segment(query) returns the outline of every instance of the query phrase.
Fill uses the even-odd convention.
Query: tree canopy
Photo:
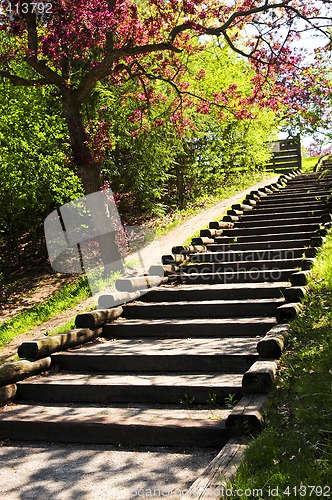
[[[312,30],[326,39],[326,48],[330,45],[332,2],[325,0],[310,2],[299,0],[221,1],[211,0],[140,0],[135,3],[127,0],[58,0],[53,2],[5,0],[1,2],[0,24],[2,45],[0,51],[0,75],[15,85],[35,87],[50,86],[61,101],[63,114],[67,124],[74,166],[82,180],[86,193],[96,191],[100,185],[100,162],[93,143],[96,136],[89,133],[83,107],[99,81],[115,87],[121,86],[130,78],[140,83],[136,95],[149,106],[162,98],[150,82],[161,81],[176,90],[170,120],[181,130],[191,127],[190,120],[184,119],[183,110],[193,101],[206,102],[199,109],[203,114],[213,106],[223,109],[238,96],[236,112],[245,119],[249,103],[277,110],[282,105],[288,107],[289,113],[301,111],[313,102],[319,107],[327,94],[331,95],[331,84],[323,73],[316,70],[321,66],[320,60],[307,64],[296,44],[304,30]],[[242,57],[249,58],[255,71],[251,95],[240,96],[232,84],[222,92],[216,92],[206,98],[199,92],[197,96],[188,85],[186,58],[205,50],[206,36],[219,39],[222,46],[227,45]],[[18,69],[27,64],[34,72],[29,78]],[[134,118],[139,116],[140,110],[134,110]],[[99,141],[101,132],[97,136]]]

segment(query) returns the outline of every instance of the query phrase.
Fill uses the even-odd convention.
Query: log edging
[[[181,500],[199,500],[215,498],[223,498],[223,492],[227,487],[227,482],[234,478],[248,446],[249,439],[244,437],[239,438],[231,438],[214,459],[210,463],[203,472],[190,487],[188,491],[181,497]]]

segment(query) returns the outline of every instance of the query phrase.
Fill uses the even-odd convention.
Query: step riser
[[[258,355],[216,355],[212,356],[208,355],[167,355],[159,356],[137,355],[110,355],[106,356],[90,355],[60,355],[53,356],[54,363],[62,370],[72,370],[78,372],[92,372],[96,373],[129,372],[191,372],[202,373],[219,371],[225,373],[230,373],[247,371],[254,362],[258,360]]]
[[[243,250],[253,250],[251,249],[259,250],[268,251],[276,249],[295,249],[301,247],[308,246],[310,242],[310,238],[306,239],[292,240],[279,241],[281,240],[262,242],[250,242],[227,244],[224,245],[220,244],[211,244],[207,247],[209,251],[217,252],[218,251],[233,251],[235,252]]]
[[[283,260],[251,261],[253,260],[235,262],[221,263],[210,263],[194,264],[180,267],[181,271],[188,274],[193,273],[214,273],[246,271],[261,269],[263,270],[296,268],[301,266],[302,258],[299,259]]]
[[[241,386],[235,386],[231,385],[223,387],[216,387],[215,385],[200,387],[202,386],[151,386],[151,387],[135,385],[131,387],[123,386],[81,386],[68,384],[65,385],[25,384],[18,387],[18,398],[21,400],[28,400],[38,402],[57,402],[96,403],[104,405],[110,403],[138,403],[169,404],[181,404],[185,394],[194,398],[195,403],[200,404],[206,404],[209,400],[209,394],[215,394],[217,399],[217,404],[223,404],[225,398],[230,394],[235,394],[238,401],[240,397]]]
[[[148,324],[136,326],[116,324],[106,324],[103,328],[103,333],[106,337],[119,339],[149,337],[158,335],[163,338],[215,338],[242,337],[263,336],[275,325],[272,323],[264,323],[263,321],[255,323],[246,323],[238,324],[235,322],[231,324],[219,325],[206,323],[206,324],[187,325],[185,324],[159,324],[157,328],[153,325]]]
[[[174,304],[167,306],[150,306],[146,307],[137,305],[133,306],[125,306],[124,309],[123,317],[128,319],[177,318],[204,318],[208,317],[213,318],[238,317],[263,316],[271,316],[276,313],[276,309],[281,303],[268,302],[263,304],[249,303],[225,304],[205,304],[201,306],[199,304],[183,305],[178,305]]]
[[[222,425],[217,429],[215,425],[210,428],[203,427],[181,428],[161,426],[157,428],[151,427],[147,423],[145,427],[139,426],[119,425],[85,424],[66,422],[57,423],[49,422],[14,422],[0,422],[0,434],[8,439],[23,441],[29,439],[39,441],[67,443],[78,443],[126,445],[131,446],[179,446],[220,447],[225,445],[229,437]]]
[[[234,237],[229,237],[225,236],[221,237],[216,237],[214,240],[215,244],[222,244],[243,243],[241,242],[250,243],[261,242],[268,241],[268,242],[272,241],[278,242],[279,240],[283,240],[287,239],[288,235],[294,240],[300,240],[305,239],[310,241],[310,239],[313,235],[315,231],[307,232],[303,232],[299,232],[287,233],[282,233],[254,235],[253,234],[246,236],[234,235]],[[236,241],[233,239],[236,238]],[[208,249],[210,248],[208,245]]]
[[[166,290],[158,291],[152,291],[140,297],[140,301],[147,302],[157,302],[163,301],[167,302],[190,301],[222,300],[234,300],[253,299],[274,298],[278,298],[284,288],[277,287],[269,288],[258,288],[246,289],[238,289],[230,290],[226,289],[210,290],[209,289],[203,290],[178,290],[170,291]]]

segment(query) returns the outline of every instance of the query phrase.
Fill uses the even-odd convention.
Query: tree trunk
[[[88,137],[85,130],[83,119],[80,109],[80,105],[77,101],[74,93],[70,91],[62,96],[63,103],[63,110],[68,128],[73,159],[74,164],[77,168],[77,172],[82,182],[86,195],[99,191],[101,184],[101,180],[99,172],[88,145]]]
[[[86,195],[98,192],[101,186],[101,179],[99,169],[88,146],[89,139],[84,126],[80,105],[73,91],[66,91],[62,97],[64,114],[68,128],[72,152],[73,162],[77,169],[77,173],[82,182]],[[104,276],[107,277],[115,271],[123,272],[122,259],[115,237],[115,231],[105,234],[101,234],[98,239],[101,258],[104,266]],[[105,204],[105,212],[109,211]]]

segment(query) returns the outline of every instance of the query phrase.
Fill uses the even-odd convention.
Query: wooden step
[[[273,315],[272,317],[247,317],[243,318],[237,317],[205,319],[153,319],[148,321],[136,319],[132,320],[125,320],[122,318],[114,322],[104,325],[102,334],[109,338],[130,338],[153,337],[159,336],[165,338],[205,338],[246,337],[263,336],[276,324],[276,320]]]
[[[217,237],[214,239],[214,243],[231,243],[240,242],[238,243],[247,242],[257,242],[274,241],[278,242],[289,238],[292,240],[300,239],[301,240],[305,239],[309,241],[313,234],[313,231],[306,231],[299,229],[299,232],[295,229],[291,232],[277,232],[265,234],[251,234],[243,235],[238,233],[231,236],[227,236]]]
[[[248,221],[254,223],[259,220],[266,221],[271,221],[276,219],[281,221],[285,219],[300,218],[316,217],[320,217],[325,213],[324,209],[318,209],[316,210],[307,211],[301,210],[302,211],[282,212],[274,212],[267,214],[262,213],[258,213],[254,210],[249,214],[244,213],[241,217],[241,222]]]
[[[215,371],[221,371],[226,373],[246,371],[258,359],[257,348],[257,338],[246,337],[211,339],[164,339],[150,338],[108,341],[90,346],[69,350],[63,353],[52,354],[52,363],[61,370],[70,370],[84,372],[159,372],[163,371],[168,372],[197,372],[201,373]]]
[[[248,212],[248,216],[251,212],[253,215],[258,214],[269,214],[284,212],[285,214],[305,211],[307,210],[311,211],[316,210],[324,210],[326,205],[325,201],[306,202],[302,203],[299,199],[298,203],[291,203],[273,204],[269,205],[265,204],[256,205],[252,211]]]
[[[303,248],[308,246],[310,242],[309,236],[307,239],[297,239],[291,240],[285,239],[276,239],[272,241],[262,241],[248,242],[230,243],[222,244],[218,243],[208,245],[207,250],[213,252],[218,252],[223,251],[227,252],[252,251],[264,250],[285,249],[290,250],[295,249],[299,247]]]
[[[169,373],[162,375],[158,373],[140,374],[128,374],[98,375],[70,373],[51,373],[46,376],[27,379],[17,384],[17,399],[38,402],[79,402],[105,404],[114,403],[134,403],[179,404],[186,395],[194,399],[195,404],[207,404],[209,400],[209,394],[214,395],[216,404],[223,404],[226,397],[230,394],[235,394],[239,398],[241,392],[243,373],[232,373],[222,374],[218,372],[203,373],[193,373],[188,374],[178,373]]]
[[[295,267],[288,269],[273,269],[261,270],[235,271],[216,273],[187,273],[183,272],[180,274],[175,274],[171,277],[181,283],[192,284],[213,284],[248,283],[275,282],[282,282],[290,279],[291,275],[297,271]]]
[[[288,224],[275,226],[271,225],[267,225],[263,227],[258,226],[244,227],[238,227],[237,225],[232,229],[228,229],[223,231],[223,236],[230,237],[235,237],[246,236],[248,235],[253,236],[277,234],[289,234],[302,232],[304,233],[313,232],[319,229],[320,223],[317,222],[312,224],[311,223],[305,224]]]
[[[262,260],[266,261],[275,260],[281,260],[290,259],[291,261],[295,258],[302,258],[305,252],[306,247],[298,247],[300,248],[284,249],[273,249],[251,250],[236,251],[214,252],[208,251],[204,253],[190,254],[189,257],[191,263],[219,263],[217,262],[226,263],[240,261],[255,261]]]
[[[300,226],[316,224],[318,225],[321,224],[321,217],[309,216],[304,217],[298,217],[280,218],[274,219],[270,218],[266,218],[261,220],[253,220],[253,218],[249,219],[241,219],[235,224],[235,228],[252,227],[258,228],[259,227],[287,226],[294,225],[300,225]]]
[[[267,316],[271,316],[276,313],[277,308],[285,303],[283,298],[272,298],[268,299],[221,300],[190,301],[174,302],[142,302],[136,301],[123,306],[123,317],[128,319],[141,318],[147,319],[158,318],[217,318],[226,317]]]
[[[0,436],[17,440],[35,440],[52,442],[89,443],[101,444],[159,446],[174,445],[184,446],[221,447],[226,443],[229,437],[225,427],[225,420],[232,410],[225,408],[218,409],[192,408],[187,409],[171,406],[166,408],[148,405],[112,406],[49,404],[28,405],[24,403],[5,407],[0,414]]]
[[[208,263],[209,262],[187,264],[179,266],[179,271],[187,273],[217,273],[233,271],[235,272],[239,271],[262,270],[277,269],[294,268],[301,267],[303,259],[301,255],[301,258],[283,259],[259,260],[241,260],[237,261]]]
[[[200,285],[196,286],[188,285],[169,286],[165,285],[154,289],[141,296],[139,301],[150,302],[157,302],[162,301],[166,302],[211,300],[237,300],[250,299],[273,298],[279,298],[284,289],[289,286],[288,281],[277,285],[270,283],[261,283],[257,285],[253,284],[235,284],[213,285]],[[195,257],[206,255],[207,260],[209,257],[209,253],[204,254],[195,254]]]

